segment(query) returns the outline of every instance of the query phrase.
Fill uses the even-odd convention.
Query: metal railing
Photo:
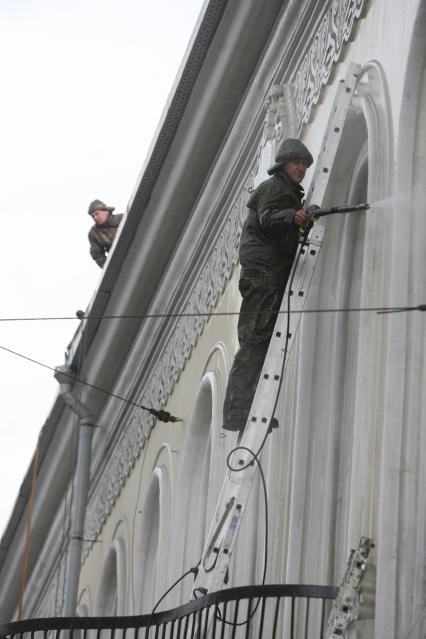
[[[264,586],[250,586],[228,589],[209,594],[172,610],[144,615],[120,617],[48,618],[19,621],[0,626],[0,639],[206,639],[270,639],[323,639],[328,615],[333,601],[337,594],[337,588],[329,586],[289,585],[268,585]]]

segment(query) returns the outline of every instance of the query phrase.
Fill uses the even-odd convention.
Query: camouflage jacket
[[[102,268],[106,260],[106,255],[109,251],[111,247],[117,232],[117,229],[123,216],[122,214],[110,214],[107,220],[102,225],[93,225],[88,234],[90,245],[90,253],[92,257],[101,268]]]
[[[247,204],[249,213],[243,228],[240,243],[240,261],[246,276],[251,272],[270,273],[274,275],[281,275],[290,271],[296,251],[299,237],[298,229],[294,223],[295,212],[302,207],[302,201],[304,194],[303,188],[295,182],[283,171],[279,171],[271,178],[261,183],[252,194]]]

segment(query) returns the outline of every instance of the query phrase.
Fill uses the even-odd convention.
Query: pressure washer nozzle
[[[349,204],[340,206],[332,207],[329,209],[320,209],[317,213],[320,217],[323,211],[325,216],[330,213],[346,213],[370,209],[370,204],[366,203],[355,205]]]

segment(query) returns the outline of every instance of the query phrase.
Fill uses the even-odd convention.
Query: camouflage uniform
[[[302,208],[303,188],[289,177],[283,169],[283,164],[291,159],[305,159],[312,164],[312,156],[299,140],[286,140],[276,158],[277,162],[268,172],[274,176],[259,185],[248,201],[249,214],[242,230],[239,255],[242,268],[239,284],[239,289],[243,299],[238,324],[238,336],[240,348],[236,355],[230,374],[225,400],[223,428],[230,431],[244,430],[277,316],[296,252],[299,235],[294,219],[295,212]],[[285,161],[280,161],[280,152]]]
[[[109,251],[116,236],[117,230],[123,216],[122,214],[112,214],[114,207],[108,207],[99,200],[94,200],[89,207],[89,214],[91,215],[97,210],[106,210],[110,213],[107,219],[103,224],[94,224],[90,230],[88,235],[90,244],[90,253],[92,257],[102,269],[106,260],[106,255]]]

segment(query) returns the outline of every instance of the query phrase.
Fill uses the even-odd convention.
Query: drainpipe
[[[75,396],[72,390],[75,374],[66,366],[60,366],[55,368],[54,376],[60,385],[60,394],[64,401],[78,417],[80,422],[78,452],[74,483],[69,544],[67,563],[63,617],[76,617],[77,596],[80,571],[84,529],[84,524],[88,495],[90,476],[91,454],[91,446],[94,426],[93,421],[93,416],[80,400]]]

